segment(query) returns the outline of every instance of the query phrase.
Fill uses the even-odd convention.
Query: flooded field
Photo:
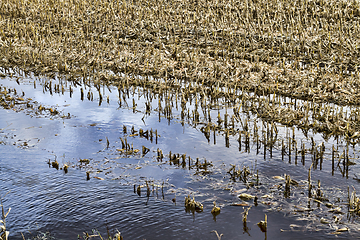
[[[233,239],[239,236],[246,239],[279,238],[286,239],[296,233],[298,237],[315,238],[355,237],[359,235],[358,202],[356,195],[359,151],[356,144],[350,145],[340,138],[335,139],[308,131],[306,135],[299,128],[283,126],[277,123],[264,122],[239,102],[233,105],[218,101],[204,113],[200,106],[202,100],[196,97],[181,107],[181,98],[176,98],[176,92],[168,91],[152,96],[142,87],[130,88],[129,92],[123,92],[112,86],[99,88],[63,81],[32,76],[14,77],[1,78],[2,104],[10,98],[14,105],[1,109],[1,170],[2,194],[11,191],[3,200],[4,206],[13,208],[6,219],[11,239],[22,239],[21,232],[27,237],[49,231],[57,239],[73,238],[96,229],[104,236],[114,236],[117,229],[125,239],[152,239],[165,238],[178,239],[185,237],[189,239],[204,238],[217,239],[215,231],[225,239]],[[203,205],[202,209],[184,205],[188,195]],[[264,232],[256,224],[265,219],[267,215],[267,227]],[[220,214],[211,214],[214,200],[220,209]],[[281,98],[278,100],[291,103],[291,99]],[[65,91],[55,91],[57,84]],[[248,210],[246,222],[243,214]],[[237,118],[233,115],[236,108]]]
[[[359,182],[360,96],[359,66],[360,10],[358,1],[307,0],[291,1],[197,1],[99,0],[95,1],[65,0],[57,1],[9,0],[0,2],[0,166],[2,212],[2,226],[0,234],[2,239],[44,239],[52,235],[55,239],[182,239],[278,239],[300,238],[312,239],[359,238],[360,199],[357,194]]]

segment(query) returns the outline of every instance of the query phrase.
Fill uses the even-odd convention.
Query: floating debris
[[[118,230],[117,232],[114,236],[115,239],[118,240],[123,240],[123,237],[122,237],[120,232]]]
[[[90,162],[90,160],[88,159],[79,159],[79,162],[82,163],[89,164]]]
[[[31,98],[24,98],[23,96],[19,96],[15,88],[11,89],[0,87],[0,106],[6,109],[10,109],[17,112],[25,112],[27,115],[39,117],[57,118],[70,118],[70,114],[66,115],[62,115],[56,108],[52,107],[47,107],[43,106],[36,101]]]
[[[98,177],[96,176],[92,178],[94,178],[100,180],[104,180],[104,178]]]
[[[185,207],[186,211],[189,211],[194,212],[194,211],[198,212],[202,212],[203,210],[203,205],[199,202],[195,201],[195,197],[194,197],[191,199],[189,195],[186,197],[185,198]]]
[[[328,224],[331,222],[322,217],[320,220],[321,223],[324,224]]]
[[[220,214],[220,207],[217,207],[216,205],[216,201],[213,202],[214,205],[211,211],[212,214],[216,216],[216,215]]]
[[[232,206],[244,206],[242,207],[246,206],[249,206],[249,204],[244,202],[245,203],[233,203],[229,205]]]
[[[258,222],[257,224],[259,228],[260,228],[262,232],[266,232],[267,230],[267,216],[265,213],[265,220],[263,221]]]
[[[51,162],[52,167],[58,170],[59,170],[59,164],[56,159],[55,161]]]
[[[238,197],[244,200],[250,200],[255,198],[255,196],[250,194],[245,193],[241,193]]]
[[[245,209],[243,213],[242,212],[243,217],[242,220],[244,224],[245,222],[246,224],[247,220],[248,213],[251,208],[251,205],[249,208]]]
[[[211,232],[214,232],[216,235],[218,240],[222,240],[221,239],[223,235],[224,234],[220,234],[220,236],[216,230],[212,230]]]
[[[285,180],[285,178],[280,176],[273,176],[273,179],[281,180]]]

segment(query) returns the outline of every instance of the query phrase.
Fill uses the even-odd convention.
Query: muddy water
[[[348,213],[347,201],[349,185],[351,191],[358,188],[358,183],[354,178],[359,169],[356,165],[351,165],[345,173],[341,160],[335,159],[335,168],[332,167],[331,148],[334,144],[340,153],[346,148],[345,143],[331,139],[326,141],[319,135],[309,133],[306,137],[301,131],[294,129],[297,141],[310,148],[312,136],[317,145],[323,142],[326,149],[322,163],[310,171],[314,186],[321,180],[321,189],[332,205],[341,209],[341,213],[335,213],[323,204],[308,199],[307,183],[309,170],[314,154],[307,152],[303,163],[300,154],[282,154],[281,146],[273,147],[271,154],[269,149],[252,141],[247,150],[244,144],[244,137],[240,148],[237,136],[230,136],[227,144],[223,132],[214,132],[208,140],[201,131],[201,125],[181,120],[179,108],[173,107],[172,118],[168,119],[157,111],[159,100],[155,95],[151,102],[152,110],[146,113],[146,99],[140,88],[131,90],[129,94],[120,97],[116,87],[103,87],[98,91],[93,87],[81,85],[75,86],[63,80],[64,93],[51,92],[45,86],[50,80],[31,76],[19,78],[1,78],[0,83],[1,88],[13,89],[24,98],[31,98],[34,110],[16,108],[12,109],[0,108],[0,166],[1,196],[10,191],[3,201],[4,206],[13,208],[6,220],[11,239],[22,239],[21,233],[30,238],[40,232],[48,231],[57,239],[73,239],[96,228],[104,237],[119,230],[126,239],[218,239],[214,230],[223,235],[221,239],[287,239],[291,237],[312,239],[327,238],[351,238],[360,236],[359,232],[358,217]],[[231,163],[237,168],[249,167],[253,177],[258,170],[259,183],[254,185],[230,178]],[[186,212],[183,199],[189,194],[204,205],[203,212]],[[292,186],[289,196],[284,198],[284,181],[272,178],[285,174],[299,182],[299,186]],[[186,155],[186,162],[177,164],[168,160],[169,151],[173,154]],[[238,196],[241,192],[259,196],[258,205],[252,200],[242,201]],[[242,221],[244,211],[248,206],[231,206],[235,203],[246,203],[251,206],[246,225]],[[216,119],[219,113],[223,115],[227,110],[220,105],[211,110],[212,119]],[[266,213],[268,221],[267,233],[262,232],[256,224],[264,219]],[[58,109],[59,114],[49,114],[44,111],[34,114],[40,105],[46,108]],[[277,125],[279,135],[284,137],[292,133],[292,129]],[[216,217],[210,213],[215,199],[222,212]],[[349,150],[353,162],[357,163],[358,149],[357,144]],[[194,165],[197,157],[202,164],[205,160],[213,164],[204,169]],[[155,132],[152,138],[138,136],[140,129]],[[251,114],[250,119],[263,129],[266,124]],[[122,143],[126,139],[133,152],[124,151]],[[157,159],[157,149],[161,149],[164,155],[162,160]],[[59,164],[59,171],[51,164],[56,160]],[[87,92],[93,93],[92,101],[87,99]],[[65,163],[69,166],[67,172],[61,169]],[[188,109],[194,109],[194,103],[188,104]],[[142,189],[139,193],[135,190],[140,184]],[[62,82],[53,79],[52,84]],[[143,145],[148,150],[142,153]],[[81,87],[85,95],[82,100]],[[103,96],[100,102],[99,91]],[[336,230],[346,228],[344,232]],[[189,155],[191,164],[187,163]],[[150,186],[148,192],[146,182]],[[327,223],[321,222],[322,217]]]

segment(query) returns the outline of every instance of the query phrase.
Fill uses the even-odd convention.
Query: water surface
[[[45,111],[35,114],[36,110],[14,108],[16,110],[0,108],[0,166],[1,196],[10,191],[3,201],[4,206],[13,208],[6,220],[11,239],[22,239],[21,233],[30,238],[39,231],[44,232],[48,231],[57,239],[74,239],[95,228],[104,236],[120,231],[125,239],[217,239],[214,230],[223,235],[222,239],[275,239],[304,238],[311,239],[354,238],[359,236],[358,218],[347,213],[348,185],[351,192],[359,186],[354,178],[358,169],[357,165],[351,165],[346,172],[338,161],[333,169],[330,150],[334,143],[341,153],[347,144],[332,139],[324,140],[321,135],[309,133],[307,137],[294,127],[299,153],[301,141],[310,149],[312,136],[317,145],[324,142],[326,149],[323,161],[311,171],[313,184],[320,180],[322,189],[331,203],[341,207],[343,214],[331,213],[325,205],[307,199],[307,182],[310,165],[314,162],[312,153],[308,152],[302,164],[300,154],[282,154],[281,145],[274,146],[271,155],[269,147],[265,148],[261,141],[258,145],[253,136],[247,148],[243,134],[240,146],[236,134],[227,140],[223,131],[211,132],[208,140],[201,130],[203,124],[188,120],[181,121],[180,103],[172,99],[172,117],[165,116],[159,109],[159,97],[162,107],[166,105],[166,99],[155,94],[150,101],[141,88],[131,89],[129,95],[120,95],[116,87],[102,87],[99,92],[93,87],[82,85],[75,86],[70,82],[46,79],[30,76],[18,79],[9,77],[0,79],[1,88],[14,89],[26,99],[30,98],[34,109],[41,107],[56,109],[60,114],[51,114]],[[238,170],[248,166],[254,177],[258,170],[260,184],[254,186],[238,180],[233,181],[228,172],[233,163]],[[247,201],[250,207],[246,227],[242,220],[245,207],[230,205],[243,202],[237,197],[241,192],[258,196],[258,206],[254,205],[253,200]],[[203,212],[185,212],[184,199],[187,195],[193,196],[205,206]],[[284,198],[284,182],[272,178],[287,174],[300,183],[297,187],[293,186],[289,198]],[[240,117],[249,119],[250,130],[257,124],[259,131],[267,132],[266,124],[249,113],[242,112]],[[214,123],[219,113],[223,117],[230,109],[220,103],[211,109],[210,114]],[[292,134],[292,129],[277,125],[279,138],[287,141],[286,136]],[[50,91],[45,87],[50,81],[54,84],[63,84],[65,93]],[[262,232],[256,224],[264,219],[266,213],[268,220],[267,233]],[[132,148],[140,151],[125,154],[121,142],[126,140]],[[210,213],[214,200],[221,208],[221,214],[215,217]],[[348,147],[355,164],[358,160],[358,146]],[[141,129],[154,132],[153,138],[136,135]],[[206,170],[193,165],[198,157],[199,163],[212,162]],[[169,151],[173,154],[179,154],[180,164],[170,162]],[[196,107],[194,100],[186,105],[190,116]],[[60,168],[68,164],[68,171],[53,168],[52,163],[56,160]],[[157,149],[161,149],[164,155],[162,161],[158,159]],[[309,207],[313,211],[297,211],[296,206],[302,208]],[[335,230],[345,227],[350,230],[340,233]],[[134,190],[138,185],[142,186],[140,195]],[[94,93],[91,101],[87,99],[88,92]],[[182,154],[186,154],[186,163],[182,164]],[[151,110],[147,112],[146,105],[151,102]],[[147,193],[146,183],[150,185],[151,192]],[[320,218],[329,220],[326,224],[321,223]],[[142,151],[143,147],[148,148],[145,155]],[[272,198],[260,198],[269,194]],[[240,132],[239,124],[234,128]]]

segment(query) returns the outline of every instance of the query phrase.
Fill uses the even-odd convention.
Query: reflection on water
[[[273,123],[263,122],[238,102],[234,105],[220,100],[205,99],[201,96],[184,96],[170,90],[160,94],[153,94],[141,88],[119,89],[112,87],[91,88],[85,85],[75,86],[67,82],[58,81],[58,87],[51,87],[47,79],[23,78],[19,85],[15,80],[5,78],[0,81],[1,89],[14,89],[33,101],[34,109],[41,107],[58,110],[59,114],[29,114],[24,110],[0,109],[1,195],[11,191],[4,200],[4,205],[12,208],[7,220],[12,239],[22,239],[21,233],[28,236],[37,231],[49,231],[59,239],[73,239],[83,232],[98,229],[105,237],[108,229],[113,236],[117,228],[126,239],[217,239],[214,229],[226,239],[242,238],[247,239],[287,239],[295,233],[300,237],[316,239],[320,237],[332,238],[336,235],[347,238],[358,234],[357,219],[347,213],[346,204],[349,184],[356,189],[357,181],[352,179],[358,168],[348,162],[356,163],[358,156],[358,148],[334,139],[324,140],[321,135],[308,133],[304,135],[302,130]],[[308,199],[307,181],[311,163],[313,167],[311,173],[315,191],[317,182],[321,180],[321,189],[328,197],[330,203],[341,208],[343,214],[329,212],[325,205]],[[231,164],[235,164],[237,169],[247,166],[253,177],[258,170],[260,183],[253,185],[253,178],[245,181],[230,177]],[[245,192],[259,197],[257,206],[251,201],[247,201],[251,206],[246,225],[242,221],[244,206],[235,206],[231,203],[243,203],[237,196]],[[188,195],[194,196],[205,206],[202,213],[185,213],[184,198]],[[275,180],[272,176],[284,176],[284,172],[300,183],[296,186],[291,186],[291,193],[284,198],[284,181]],[[255,225],[263,219],[266,212],[269,219],[266,235]],[[215,199],[222,212],[215,217],[210,214]],[[51,167],[55,160],[62,169],[66,163],[69,167],[67,173]],[[351,230],[341,234],[335,230],[346,226]],[[320,221],[321,216],[330,222],[324,225]],[[88,171],[90,180],[86,180]],[[334,221],[334,216],[341,220]]]

